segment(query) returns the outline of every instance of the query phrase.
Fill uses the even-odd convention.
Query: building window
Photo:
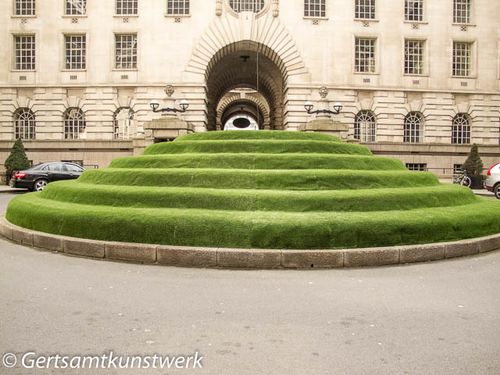
[[[64,115],[64,139],[79,139],[81,134],[84,132],[86,127],[85,116],[83,112],[80,108],[68,108]]]
[[[137,15],[138,13],[138,0],[116,0],[116,14],[119,15]]]
[[[470,135],[471,131],[470,124],[470,116],[465,113],[458,113],[454,118],[452,124],[452,144],[470,144]]]
[[[81,70],[86,69],[86,35],[65,35],[65,69],[74,70]]]
[[[404,143],[417,143],[421,142],[421,138],[423,119],[424,119],[423,115],[419,112],[411,112],[404,118]]]
[[[424,41],[420,40],[405,40],[405,52],[404,73],[410,75],[422,75],[424,72]]]
[[[470,23],[471,9],[471,0],[454,0],[453,3],[453,22],[456,23],[462,24],[466,24]]]
[[[406,163],[406,168],[411,171],[419,171],[423,172],[427,171],[427,164],[425,163]]]
[[[453,42],[453,54],[452,75],[455,77],[466,77],[470,76],[471,72],[472,50],[472,43],[464,42]]]
[[[370,38],[355,38],[355,71],[363,73],[375,73],[376,68],[375,59],[375,49],[376,39]]]
[[[229,4],[234,11],[238,13],[246,11],[257,13],[261,11],[263,8],[265,4],[264,5],[264,0],[229,0]]]
[[[355,18],[358,19],[375,19],[375,0],[355,0]]]
[[[359,112],[355,117],[354,128],[354,138],[363,142],[375,142],[376,138],[376,121],[373,112],[365,110]]]
[[[167,3],[167,14],[170,15],[189,15],[190,9],[190,0],[168,0]]]
[[[36,12],[35,0],[15,0],[15,7],[14,14],[17,16],[33,16],[37,13]]]
[[[132,123],[134,116],[133,110],[127,107],[122,107],[117,110],[114,115],[114,139],[130,139],[131,136],[133,136],[132,131]]]
[[[14,36],[15,52],[15,57],[14,66],[15,70],[35,70],[35,65],[36,61],[35,56],[35,35],[20,35],[18,36]]]
[[[325,0],[305,0],[304,3],[304,16],[307,17],[325,17],[326,15]]]
[[[65,7],[65,15],[80,16],[82,16],[86,14],[86,0],[66,0]]]
[[[15,139],[35,139],[36,135],[36,122],[34,113],[30,109],[26,108],[19,108],[14,114],[14,135]]]
[[[405,0],[405,20],[408,21],[415,21],[419,22],[423,21],[423,1],[425,0]]]
[[[137,34],[115,34],[115,65],[116,69],[137,69]]]

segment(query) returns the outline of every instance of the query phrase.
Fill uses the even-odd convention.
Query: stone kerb
[[[471,255],[500,250],[500,234],[473,239],[453,242],[417,245],[357,249],[303,250],[244,249],[189,247],[99,241],[62,236],[33,231],[16,226],[1,217],[0,222],[0,235],[16,243],[44,250],[59,252],[73,256],[148,264],[185,267],[207,268],[254,269],[320,269],[381,266],[433,261]]]

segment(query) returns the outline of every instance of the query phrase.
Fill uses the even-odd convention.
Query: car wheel
[[[499,199],[500,199],[500,183],[498,183],[494,188],[493,192],[494,192],[496,198]]]
[[[48,182],[47,180],[43,179],[39,179],[35,181],[33,186],[33,190],[39,192],[43,190],[47,186]]]

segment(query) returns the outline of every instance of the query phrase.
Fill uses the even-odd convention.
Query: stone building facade
[[[177,106],[180,100],[189,100],[189,110],[178,115],[194,132],[221,129],[228,118],[241,112],[255,119],[263,129],[298,130],[315,118],[305,112],[304,103],[311,100],[319,108],[342,102],[343,110],[333,118],[348,130],[348,137],[367,145],[377,154],[396,156],[413,169],[427,169],[444,178],[450,177],[455,167],[464,161],[472,143],[478,143],[485,165],[500,161],[500,2],[485,0],[111,0],[6,0],[0,2],[1,42],[0,57],[0,163],[5,159],[15,138],[23,137],[29,158],[35,163],[50,160],[73,160],[88,166],[104,167],[115,157],[134,154],[134,146],[142,147],[148,123],[160,116],[151,110],[149,103],[157,99],[162,105]]]

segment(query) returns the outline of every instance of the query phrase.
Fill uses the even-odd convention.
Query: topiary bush
[[[462,169],[466,171],[468,176],[471,178],[471,188],[476,189],[481,189],[483,186],[483,175],[482,177],[483,169],[483,164],[479,154],[477,143],[472,145],[470,152],[466,160],[462,166]]]
[[[22,141],[19,137],[15,142],[13,146],[9,155],[4,164],[6,169],[6,179],[7,185],[11,178],[13,173],[20,170],[24,170],[30,167],[30,163],[25,152],[24,146]]]
[[[467,188],[451,185],[441,185],[433,174],[425,172],[409,172],[399,160],[373,156],[367,148],[354,144],[342,143],[336,138],[313,133],[257,131],[202,132],[184,136],[175,141],[149,146],[143,156],[115,159],[107,169],[86,171],[78,180],[50,183],[43,192],[23,195],[12,200],[7,211],[7,219],[14,224],[40,231],[71,236],[103,240],[188,246],[290,249],[326,249],[415,244],[471,238],[500,232],[500,202],[478,198]]]

